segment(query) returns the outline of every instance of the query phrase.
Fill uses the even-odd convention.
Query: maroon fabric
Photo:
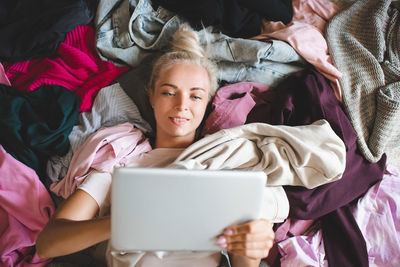
[[[349,204],[359,198],[373,185],[382,179],[386,161],[386,154],[376,163],[371,163],[363,158],[356,144],[356,134],[348,118],[344,112],[327,80],[315,70],[305,70],[293,74],[284,80],[272,90],[259,90],[263,86],[252,83],[252,91],[247,88],[246,94],[238,95],[241,91],[240,87],[242,83],[230,87],[231,95],[226,91],[226,87],[221,89],[226,100],[236,99],[230,103],[237,105],[242,96],[246,96],[250,93],[255,102],[243,100],[240,105],[247,102],[253,106],[248,114],[246,123],[257,122],[263,122],[276,125],[287,125],[294,126],[310,124],[320,119],[324,119],[328,121],[335,132],[344,142],[346,147],[346,168],[340,180],[312,189],[296,186],[284,186],[290,205],[289,218],[308,220],[308,219],[320,219],[327,258],[330,266],[368,266],[368,259],[365,241],[353,216],[349,211]],[[214,121],[207,119],[206,123],[214,132],[216,126],[230,125],[229,123],[219,124]],[[219,117],[214,113],[227,114],[215,108],[208,118]],[[234,116],[230,118],[225,116],[226,120],[230,119],[237,123],[238,121]],[[241,106],[242,111],[246,109]]]
[[[340,180],[312,189],[307,189],[302,187],[286,186],[285,190],[289,199],[290,207],[289,217],[300,219],[315,219],[320,218],[327,258],[330,266],[368,266],[368,259],[365,241],[353,217],[349,211],[348,204],[362,196],[371,186],[382,179],[386,161],[386,154],[376,163],[371,163],[363,158],[356,144],[356,134],[351,124],[336,98],[333,91],[328,82],[321,74],[313,70],[307,70],[293,74],[278,85],[268,96],[268,102],[273,103],[268,114],[262,114],[253,109],[248,116],[246,123],[259,121],[277,125],[302,125],[309,124],[319,119],[326,119],[336,133],[344,142],[346,146],[346,167],[343,175]]]

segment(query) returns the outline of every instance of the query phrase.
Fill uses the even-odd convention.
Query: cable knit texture
[[[377,162],[388,147],[400,146],[400,66],[398,42],[400,36],[399,25],[399,10],[387,0],[360,0],[352,4],[349,8],[335,16],[327,25],[327,40],[334,63],[343,74],[343,78],[340,81],[343,91],[343,106],[357,134],[359,147],[366,159],[372,162]]]

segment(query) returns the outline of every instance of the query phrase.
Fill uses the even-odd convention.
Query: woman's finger
[[[253,242],[269,240],[274,240],[274,232],[272,231],[270,232],[266,232],[251,234],[241,234],[229,236],[224,236],[226,240],[227,243],[244,242]]]
[[[272,230],[272,223],[264,219],[257,219],[259,220],[254,220],[248,223],[237,225],[230,227],[227,228],[224,232],[224,234],[229,235],[233,235],[245,233],[254,233]]]
[[[251,250],[241,249],[238,249],[234,250],[230,250],[229,253],[233,254],[247,257],[253,259],[260,259],[265,258],[267,257],[269,253],[269,249],[259,250]]]
[[[227,243],[227,247],[225,248],[229,251],[234,250],[268,250],[272,247],[273,243],[273,241],[271,240],[266,240],[268,241],[249,242],[243,242],[231,243]]]

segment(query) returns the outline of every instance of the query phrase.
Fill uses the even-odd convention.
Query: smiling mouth
[[[169,118],[174,124],[178,125],[182,125],[189,121],[189,119],[178,117],[169,117]]]

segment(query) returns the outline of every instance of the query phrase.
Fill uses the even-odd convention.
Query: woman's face
[[[150,103],[152,104],[156,121],[156,143],[169,143],[174,147],[185,147],[189,145],[194,141],[196,129],[198,128],[204,116],[208,101],[210,86],[209,78],[207,72],[204,68],[194,64],[188,63],[176,63],[162,70],[153,90],[150,94]]]

